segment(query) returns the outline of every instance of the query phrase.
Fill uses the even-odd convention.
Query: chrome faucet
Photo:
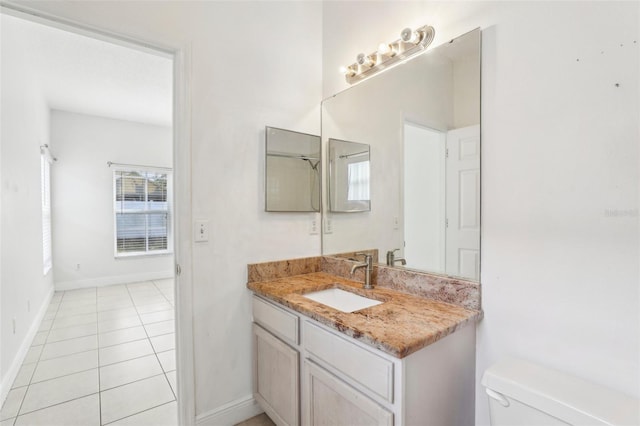
[[[371,254],[363,253],[356,253],[356,255],[360,255],[364,256],[365,260],[363,263],[359,263],[354,265],[351,269],[351,275],[353,275],[357,269],[361,268],[365,268],[365,280],[363,288],[366,289],[372,289],[373,287],[371,283],[371,277],[373,269],[373,258]]]
[[[395,256],[395,252],[401,250],[399,249],[395,249],[387,252],[386,257],[386,262],[388,266],[394,266],[396,262],[400,262],[402,265],[406,265],[406,259],[404,258],[396,258]]]

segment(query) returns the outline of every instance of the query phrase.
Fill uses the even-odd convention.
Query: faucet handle
[[[395,253],[395,252],[400,250],[400,248],[395,248],[397,249],[389,250],[388,253]]]
[[[362,252],[358,252],[354,254],[357,256],[364,256],[366,264],[372,262],[372,258],[373,258],[372,254]]]

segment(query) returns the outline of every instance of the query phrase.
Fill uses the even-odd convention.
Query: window
[[[172,246],[170,212],[169,204],[171,199],[171,174],[165,171],[149,170],[114,170],[115,255],[122,256],[170,253]]]
[[[350,201],[365,201],[370,200],[369,187],[370,174],[369,169],[369,161],[368,160],[348,164],[348,194],[347,199]]]
[[[41,155],[41,196],[42,218],[42,234],[43,256],[43,274],[45,275],[52,269],[52,250],[51,227],[51,216],[50,165],[51,167],[50,157],[44,151]]]

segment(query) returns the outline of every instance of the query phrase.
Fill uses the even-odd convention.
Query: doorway
[[[2,419],[17,424],[69,415],[76,417],[88,407],[98,407],[99,424],[148,418],[150,414],[177,422],[177,386],[175,352],[175,317],[179,317],[179,295],[175,297],[174,273],[179,244],[171,244],[177,240],[179,194],[171,195],[175,158],[177,132],[171,127],[175,114],[175,104],[170,97],[163,111],[154,111],[150,105],[159,105],[156,99],[146,107],[110,95],[126,94],[132,90],[114,91],[109,78],[94,92],[66,90],[59,73],[53,74],[54,85],[47,86],[47,78],[32,86],[42,89],[43,107],[48,108],[48,138],[44,141],[55,160],[51,162],[51,221],[53,256],[52,276],[57,288],[33,335],[27,339],[28,350],[4,405]],[[128,56],[147,55],[150,63],[164,61],[169,70],[168,87],[175,88],[174,55],[146,48],[131,49],[132,43],[82,36],[73,31],[62,31],[59,22],[33,22],[33,17],[2,13],[3,33],[10,26],[18,27],[39,26],[41,32],[38,44],[52,52],[55,31],[65,40],[63,51],[70,50],[71,38],[79,38],[84,58],[97,54],[91,43],[110,44],[111,49],[128,49]],[[165,157],[151,143],[138,147],[126,141],[126,133],[133,139],[167,139]],[[150,389],[164,389],[156,401],[134,400],[147,392],[140,390],[145,381],[154,381]],[[140,66],[141,61],[111,57],[110,65],[131,64],[125,74]],[[89,62],[81,64],[66,60],[68,68],[60,72],[70,74],[77,69],[91,68]],[[109,256],[97,260],[89,254],[109,246]],[[33,60],[34,49],[18,49],[26,62]],[[168,117],[169,125],[152,121],[154,113]],[[96,220],[108,218],[109,226],[96,226]],[[74,141],[92,141],[79,150]],[[38,70],[52,71],[53,67],[39,64]],[[104,101],[81,105],[83,99]],[[3,37],[24,42],[25,38]],[[48,387],[55,391],[46,397]],[[147,74],[140,81],[149,80],[148,67]],[[135,117],[135,107],[142,113]]]

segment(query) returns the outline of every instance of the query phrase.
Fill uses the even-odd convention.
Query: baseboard
[[[208,412],[196,416],[196,425],[219,426],[231,426],[241,422],[262,413],[263,411],[255,400],[252,395],[238,399]]]
[[[40,327],[41,322],[45,315],[54,293],[54,289],[52,286],[48,293],[44,299],[15,357],[5,376],[2,379],[0,383],[0,406],[3,405],[12,385],[18,374],[27,353]]]
[[[168,271],[148,272],[137,274],[132,274],[116,276],[101,277],[89,279],[68,281],[55,282],[55,291],[62,291],[86,288],[107,286],[152,280],[166,279],[173,277],[173,271]]]

